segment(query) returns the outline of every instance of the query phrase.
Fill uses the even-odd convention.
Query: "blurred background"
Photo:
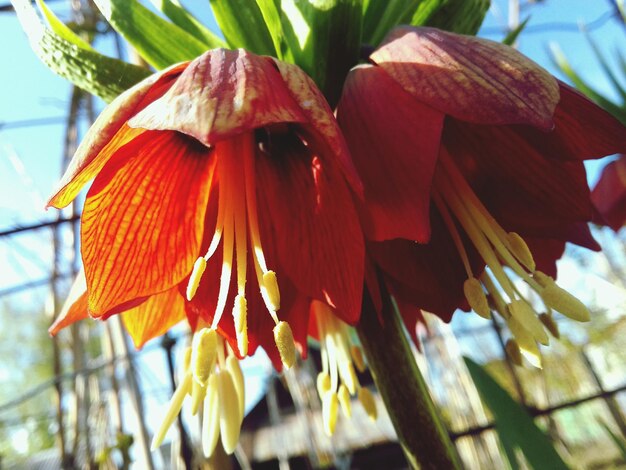
[[[0,65],[0,243],[0,468],[126,468],[132,462],[136,468],[182,468],[191,461],[190,451],[197,439],[197,422],[188,416],[170,433],[162,450],[150,454],[148,444],[173,390],[178,358],[189,337],[182,327],[136,351],[116,319],[105,323],[86,321],[68,328],[52,339],[46,331],[63,302],[80,264],[78,229],[80,203],[63,211],[44,210],[45,202],[81,137],[104,105],[49,71],[32,53],[8,0],[0,0]],[[570,247],[559,266],[559,283],[586,303],[592,311],[593,321],[584,325],[559,319],[562,340],[543,349],[544,369],[519,368],[511,364],[503,350],[507,337],[498,323],[458,312],[450,325],[427,315],[427,328],[421,328],[422,352],[415,355],[467,468],[506,468],[489,413],[483,406],[461,358],[466,355],[484,366],[508,392],[526,407],[552,439],[562,456],[575,468],[626,468],[622,455],[606,429],[626,439],[626,233],[594,228],[594,233],[605,250],[600,254]],[[385,413],[373,424],[359,407],[351,421],[341,419],[333,441],[324,436],[315,388],[316,360],[300,363],[294,372],[278,378],[261,352],[246,363],[247,415],[236,459],[213,462],[214,468],[314,468],[322,466],[341,468],[402,468],[404,461]],[[561,71],[564,58],[588,85],[623,109],[625,104],[605,68],[615,71],[626,88],[626,24],[617,9],[618,0],[494,0],[480,35],[499,42],[522,22],[529,19],[515,46],[561,79],[569,80]],[[48,4],[60,18],[92,36],[94,47],[106,54],[128,59],[126,45],[100,18],[95,7],[87,0],[49,0]],[[182,3],[207,25],[214,25],[207,0],[189,0]],[[589,184],[594,185],[607,159],[588,165]]]

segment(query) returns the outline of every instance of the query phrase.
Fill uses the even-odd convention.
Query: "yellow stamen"
[[[284,321],[280,321],[274,328],[274,337],[283,365],[288,369],[292,367],[296,360],[296,350],[292,331],[288,323]]]
[[[551,315],[546,313],[544,313],[539,316],[540,320],[556,340],[560,338],[560,334],[558,326]]]
[[[522,357],[519,345],[514,339],[509,339],[506,344],[505,347],[506,352],[510,358],[513,363],[518,366],[522,366]]]
[[[376,403],[372,394],[367,388],[360,388],[358,394],[358,398],[367,414],[374,422],[377,418],[377,410]]]
[[[585,322],[590,321],[590,313],[586,306],[578,299],[560,287],[552,280],[551,282],[547,282],[546,285],[540,293],[542,299],[549,308],[553,309],[574,320],[581,322]]]
[[[471,277],[466,280],[463,287],[465,296],[471,308],[483,318],[488,319],[491,317],[491,313],[487,299],[481,284],[476,278]]]
[[[219,439],[220,431],[220,412],[218,376],[214,373],[209,379],[204,407],[202,427],[202,448],[205,457],[210,457],[213,453]]]
[[[331,390],[331,380],[329,374],[326,372],[320,372],[317,377],[316,384],[317,390],[321,400],[326,393]]]
[[[201,280],[203,274],[206,268],[206,261],[202,256],[195,261],[192,273],[188,282],[186,293],[186,297],[188,301],[192,300],[196,293]]]
[[[364,358],[362,349],[356,345],[351,345],[351,356],[357,368],[360,373],[364,373],[366,369],[366,366]]]
[[[510,232],[508,235],[509,247],[511,251],[520,262],[531,272],[535,271],[536,265],[533,257],[531,252],[523,238],[518,234],[514,232]]]
[[[351,404],[350,393],[345,385],[342,384],[339,388],[337,395],[341,407],[344,414],[347,418],[351,418],[352,414],[351,409]]]
[[[247,303],[246,298],[239,293],[235,298],[233,310],[233,314],[238,347],[241,356],[247,355],[248,349],[247,317]]]
[[[324,395],[322,402],[322,413],[325,433],[329,436],[334,435],[337,419],[337,415],[339,404],[337,393],[330,391]]]
[[[206,386],[202,386],[198,381],[194,380],[192,385],[191,398],[192,398],[191,411],[192,416],[195,416],[198,412],[200,407],[200,403],[204,400],[206,393]]]
[[[538,318],[536,313],[526,301],[522,300],[514,300],[509,305],[509,310],[512,316],[527,330],[533,335],[534,339],[545,345],[549,345],[549,339],[541,322]]]
[[[205,387],[209,377],[213,370],[215,364],[217,349],[217,333],[214,329],[204,328],[193,335],[192,350],[193,378],[202,386]]]
[[[515,318],[511,317],[507,320],[507,323],[511,332],[518,344],[522,355],[534,366],[538,368],[542,368],[541,363],[541,356],[535,340],[532,334],[527,330]]]
[[[240,417],[243,419],[244,415],[245,393],[245,384],[243,374],[239,360],[234,356],[230,355],[226,360],[226,369],[230,372],[236,391],[238,399]]]
[[[191,389],[192,381],[192,377],[191,372],[185,375],[182,383],[177,388],[171,399],[165,416],[160,426],[154,436],[151,445],[151,450],[154,451],[160,446],[167,432],[181,410],[184,398]]]
[[[240,433],[242,418],[239,412],[239,402],[237,393],[232,376],[226,368],[218,373],[218,381],[220,400],[220,432],[224,449],[227,454],[232,454],[237,446]]]
[[[278,287],[275,271],[268,271],[264,273],[262,278],[263,282],[262,291],[267,302],[269,311],[278,311],[280,308],[280,293]]]

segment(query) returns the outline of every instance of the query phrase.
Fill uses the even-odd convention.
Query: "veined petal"
[[[347,180],[357,194],[362,195],[363,188],[357,171],[351,158],[341,131],[325,98],[312,79],[297,66],[277,60],[273,60],[281,75],[289,92],[301,108],[303,113],[308,118],[308,125],[303,126],[302,133],[309,146],[313,146],[318,153],[324,155],[333,155],[341,168]]]
[[[140,134],[142,130],[130,129],[125,124],[130,117],[156,99],[163,95],[187,64],[178,64],[145,79],[123,93],[104,109],[86,134],[73,157],[66,171],[49,200],[48,205],[60,208],[67,206],[78,194],[85,184],[97,175],[116,150],[127,143]]]
[[[471,36],[465,36],[425,27],[418,28],[402,26],[392,30],[381,46],[369,58],[382,68],[406,90],[419,100],[447,114],[466,121],[485,124],[530,124],[548,131],[553,125],[552,115],[559,100],[559,90],[556,80],[545,70],[512,48],[499,43]]]
[[[208,146],[216,142],[244,132],[275,123],[306,122],[306,117],[290,94],[273,62],[242,49],[236,50],[214,49],[207,52],[190,63],[171,88],[163,97],[155,101],[129,121],[129,126],[155,130],[175,130],[191,136]]]
[[[555,128],[547,133],[527,126],[517,126],[516,131],[546,157],[567,160],[580,160],[598,158],[618,153],[626,153],[626,128],[612,115],[598,106],[578,91],[559,81],[561,98],[554,114]]]
[[[623,226],[626,221],[626,156],[622,155],[616,160],[607,164],[603,170],[600,179],[594,188],[591,196],[594,204],[604,218],[606,222],[613,230],[617,231]]]
[[[144,302],[138,306],[126,311],[121,314],[122,320],[126,329],[130,335],[137,349],[141,348],[146,342],[154,338],[162,335],[175,325],[186,318],[185,313],[185,298],[179,293],[178,285],[162,293],[151,296]]]
[[[88,317],[87,295],[84,271],[81,268],[71,288],[67,298],[58,316],[48,330],[53,337],[62,329],[76,322]]]
[[[444,114],[416,100],[406,92],[383,71],[374,66],[361,66],[352,70],[347,78],[337,112],[339,121],[364,184],[364,203],[360,210],[361,218],[367,238],[378,241],[396,238],[404,238],[424,243],[430,238],[429,210],[431,185],[438,154]]]
[[[362,297],[363,279],[364,248],[362,235],[348,186],[342,174],[330,159],[324,160],[310,153],[309,149],[291,133],[275,137],[267,155],[259,150],[256,164],[257,170],[259,213],[263,243],[273,243],[282,267],[298,290],[314,299],[324,301],[337,310],[339,316],[345,321],[352,324],[358,319]]]
[[[146,132],[118,151],[98,175],[87,195],[81,225],[82,252],[89,294],[89,308],[92,316],[97,317],[105,315],[116,307],[139,298],[162,292],[178,284],[188,274],[199,252],[204,226],[204,219],[214,166],[214,161],[206,148],[186,137],[168,132]]]

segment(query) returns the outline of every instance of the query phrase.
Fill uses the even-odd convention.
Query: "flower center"
[[[239,353],[244,357],[248,350],[246,285],[249,240],[255,272],[262,297],[267,309],[275,324],[274,335],[283,362],[288,368],[295,358],[295,349],[289,325],[278,320],[277,312],[280,307],[280,294],[275,272],[267,268],[265,257],[261,242],[257,209],[255,167],[255,139],[253,133],[245,133],[217,143],[214,150],[217,160],[217,175],[219,180],[218,211],[215,231],[206,254],[196,261],[187,287],[187,299],[191,300],[196,292],[207,263],[217,250],[221,242],[223,253],[219,293],[211,328],[216,329],[225,309],[229,291],[234,262],[236,258],[237,293],[232,310],[237,338]]]
[[[510,350],[521,349],[521,353],[535,366],[540,367],[539,351],[536,342],[547,345],[549,341],[546,329],[558,337],[558,332],[551,313],[555,310],[575,320],[588,321],[590,316],[586,307],[576,298],[558,286],[551,277],[537,270],[532,254],[522,237],[513,232],[506,232],[491,215],[473,191],[447,151],[442,148],[434,180],[433,199],[460,255],[468,277],[464,285],[465,296],[471,308],[482,317],[489,318],[492,310],[497,312],[506,321],[515,340],[506,347]],[[488,267],[478,279],[474,276],[457,225],[462,228]],[[522,279],[542,302],[547,313],[538,315],[529,296],[521,293],[512,279]]]
[[[170,402],[166,415],[154,436],[151,447],[153,451],[160,446],[168,430],[180,412],[184,400],[187,396],[191,396],[191,411],[194,416],[203,408],[202,419],[202,445],[205,456],[209,457],[213,452],[220,436],[225,451],[230,454],[234,451],[238,441],[244,413],[245,392],[243,375],[238,359],[213,328],[202,328],[194,334],[191,347],[186,353],[182,378]]]
[[[351,418],[351,396],[357,395],[368,415],[375,420],[377,416],[376,404],[369,390],[360,386],[354,366],[361,372],[366,371],[366,366],[361,348],[352,342],[349,332],[349,327],[335,315],[327,304],[314,300],[312,304],[313,312],[317,321],[321,352],[322,369],[317,378],[317,388],[322,404],[322,412],[325,432],[330,436],[334,433],[337,419],[339,404],[347,418]]]

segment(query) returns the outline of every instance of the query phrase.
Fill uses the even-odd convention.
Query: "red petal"
[[[617,119],[594,103],[576,90],[559,81],[561,98],[555,112],[555,128],[549,132],[545,132],[526,126],[520,126],[516,130],[540,152],[547,157],[569,160],[579,160],[597,158],[622,152],[626,152],[626,129]]]
[[[344,173],[344,175],[351,185],[354,191],[361,196],[363,188],[357,171],[351,159],[346,143],[330,108],[325,98],[310,77],[295,65],[272,59],[279,70],[287,88],[291,95],[301,108],[302,112],[308,118],[308,125],[303,127],[303,134],[309,145],[317,144],[316,152],[326,155],[333,155]]]
[[[617,232],[626,222],[626,155],[622,155],[620,158],[606,165],[598,182],[592,192],[592,198],[593,202],[606,221],[607,225]]]
[[[125,124],[127,120],[150,103],[164,94],[187,64],[179,64],[170,68],[148,77],[116,98],[110,105],[106,107],[88,131],[73,157],[64,175],[49,201],[48,205],[60,208],[67,206],[77,195],[87,182],[96,176],[118,148],[127,143],[142,132],[141,130],[131,130]]]
[[[174,130],[192,136],[207,146],[235,135],[274,123],[297,122],[306,122],[306,118],[286,88],[282,78],[272,62],[242,49],[236,50],[215,49],[207,52],[190,63],[168,92],[137,115],[129,122],[130,126],[154,130]]]
[[[347,184],[338,168],[331,161],[312,154],[294,135],[285,134],[272,140],[268,149],[269,155],[259,151],[257,161],[257,189],[262,240],[264,244],[273,243],[280,264],[297,289],[306,296],[326,302],[335,309],[343,320],[352,324],[359,318],[362,297],[364,250],[362,234]]]
[[[443,114],[417,101],[404,91],[380,69],[372,66],[353,68],[348,77],[338,109],[339,121],[364,184],[365,192],[365,205],[360,211],[367,239],[379,241],[396,238],[405,238],[425,243],[430,238],[429,213],[431,184],[438,153],[443,120]]]
[[[85,277],[83,269],[78,274],[72,286],[61,311],[49,329],[50,335],[54,336],[62,329],[76,322],[84,319],[88,317],[88,307]]]
[[[370,56],[371,60],[382,68],[406,90],[419,100],[454,117],[470,122],[496,124],[529,124],[548,130],[553,126],[552,117],[559,98],[559,90],[556,80],[545,70],[512,48],[499,43],[476,37],[459,35],[431,28],[398,27],[389,34],[381,47]]]
[[[199,253],[204,225],[204,218],[215,161],[202,146],[176,134],[165,132],[146,132],[116,153],[96,179],[87,195],[81,225],[82,253],[88,286],[90,314],[97,317],[127,302],[164,291],[178,284],[189,272]]]
[[[178,286],[159,294],[154,295],[138,306],[126,311],[121,314],[122,320],[137,349],[139,349],[148,341],[154,338],[162,335],[179,322],[185,319],[185,300],[179,292]]]
[[[509,126],[479,126],[450,119],[445,125],[444,144],[473,186],[482,196],[484,202],[501,224],[514,228],[520,224],[534,224],[533,218],[553,225],[568,222],[591,220],[592,209],[584,166],[581,162],[570,162],[547,158],[541,154],[529,143]]]

